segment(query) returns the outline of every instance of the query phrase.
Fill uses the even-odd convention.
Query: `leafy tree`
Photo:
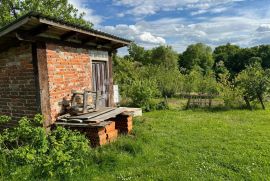
[[[173,50],[171,46],[160,46],[153,49],[152,48],[151,62],[152,64],[157,65],[161,65],[167,68],[177,68],[178,62],[178,53]]]
[[[13,21],[17,19],[21,16],[31,11],[38,12],[51,17],[56,17],[61,20],[65,20],[65,21],[83,26],[87,28],[91,28],[92,27],[92,23],[88,22],[83,19],[84,13],[79,13],[77,9],[66,0],[41,0],[43,1],[37,0],[0,0],[0,27],[4,26]]]
[[[176,93],[180,92],[183,86],[183,77],[179,70],[175,68],[169,69],[162,65],[150,65],[143,68],[141,68],[141,75],[139,75],[145,79],[147,79],[156,80],[158,87],[159,91],[160,91],[162,96],[165,97],[171,97],[175,96]]]
[[[262,62],[262,67],[265,69],[270,68],[270,45],[261,45],[257,47],[252,47],[256,49],[257,49],[257,57],[260,57]]]
[[[128,48],[129,56],[127,57],[131,59],[131,60],[139,62],[143,64],[144,65],[146,65],[150,63],[151,57],[150,59],[151,55],[151,51],[150,50],[146,50],[142,47],[137,45],[138,44],[132,43]]]
[[[183,58],[180,61],[180,69],[184,69],[188,72],[189,72],[196,66],[200,67],[203,71],[205,74],[206,72],[206,71],[212,68],[214,63],[214,60],[213,60],[211,47],[201,43],[197,43],[189,46],[187,48],[183,53],[181,57]]]
[[[239,74],[236,79],[237,84],[241,90],[243,96],[248,108],[251,109],[250,101],[252,101],[258,99],[261,104],[262,108],[265,109],[264,100],[265,95],[270,92],[269,91],[270,81],[269,83],[270,74],[269,70],[264,71],[260,64],[259,63],[255,63],[255,64],[247,66],[247,68],[241,72]]]
[[[215,64],[214,67],[216,74],[219,74],[220,72],[220,64],[222,64],[228,69],[230,73],[234,73],[237,66],[238,62],[236,58],[236,57],[241,50],[239,46],[229,44],[225,44],[227,45],[224,45],[216,47],[213,53],[214,60]]]
[[[113,68],[114,74],[114,82],[117,84],[119,84],[120,92],[121,96],[126,97],[124,98],[128,97],[128,92],[130,88],[130,86],[133,82],[134,81],[139,79],[140,75],[139,74],[140,70],[140,65],[136,64],[137,63],[133,61],[128,57],[122,58],[118,56],[114,56],[113,58],[113,62],[114,70]]]

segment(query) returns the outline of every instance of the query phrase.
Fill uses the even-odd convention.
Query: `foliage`
[[[116,56],[115,55],[113,59],[114,73],[114,80],[116,84],[119,84],[120,92],[121,96],[125,98],[128,97],[128,92],[133,81],[138,80],[140,76],[139,74],[140,70],[140,66],[138,65],[136,65],[136,63],[127,58],[123,58]]]
[[[190,45],[189,45],[185,51],[183,53],[179,62],[181,71],[182,70],[185,70],[185,73],[189,73],[194,67],[200,67],[204,73],[208,70],[212,69],[214,62],[212,55],[212,52],[211,47],[201,43],[196,43],[198,44]]]
[[[146,50],[142,47],[137,45],[138,44],[132,43],[128,48],[129,56],[127,57],[131,59],[131,60],[139,62],[143,64],[144,65],[150,64],[151,62],[151,50]]]
[[[156,97],[160,94],[156,81],[152,80],[136,80],[131,84],[129,92],[129,96],[131,99],[134,107],[135,106],[140,107],[144,109],[145,111],[149,111],[153,109],[154,109],[155,105],[152,99]]]
[[[225,68],[222,73],[218,74],[219,79],[218,88],[217,86],[218,90],[220,96],[223,100],[226,107],[231,108],[237,108],[242,107],[243,103],[243,100],[241,92],[237,86],[236,86],[234,81],[232,80],[230,80],[230,76],[229,71]]]
[[[239,68],[237,68],[239,62],[235,60],[238,54],[241,50],[239,46],[228,44],[224,45],[223,45],[216,47],[213,53],[214,60],[215,64],[215,67],[214,67],[217,74],[220,73],[218,68],[220,68],[221,67],[217,66],[221,64],[225,66],[227,70],[231,73],[237,72]]]
[[[167,68],[161,65],[150,65],[145,67],[142,69],[141,67],[141,75],[139,75],[145,79],[154,80],[156,80],[158,87],[158,88],[160,92],[163,97],[171,97],[175,96],[175,94],[180,92],[183,86],[183,77],[181,73],[175,68]]]
[[[183,87],[183,92],[190,94],[190,93],[195,92],[201,94],[216,95],[218,94],[217,85],[217,84],[214,73],[211,70],[207,71],[204,75],[203,73],[197,66],[197,68],[195,67],[190,73],[185,75],[185,79]]]
[[[171,46],[160,46],[152,49],[151,60],[152,60],[151,63],[155,65],[161,65],[166,68],[174,69],[174,68],[176,69],[178,65],[178,56],[177,52],[174,51]]]
[[[215,65],[218,65],[221,60],[224,64],[224,65],[229,71],[231,75],[231,78],[234,77],[248,66],[253,64],[257,62],[260,63],[264,70],[265,69],[270,68],[270,45],[262,45],[249,48],[239,48],[241,47],[235,45],[227,44],[228,45],[224,45],[216,47],[213,53],[213,56],[215,60]]]
[[[264,100],[265,95],[269,93],[269,88],[270,84],[269,79],[270,77],[269,70],[264,71],[260,64],[259,63],[255,63],[255,64],[247,66],[247,68],[239,73],[239,74],[236,79],[237,86],[239,86],[245,101],[248,107],[251,109],[249,102],[258,99],[261,104],[263,109],[265,109]]]
[[[122,136],[115,143],[93,150],[96,162],[87,163],[88,166],[79,171],[70,179],[75,181],[84,180],[161,180],[191,180],[225,180],[229,178],[229,180],[270,180],[270,171],[269,166],[270,158],[268,153],[270,148],[269,141],[270,137],[269,132],[270,127],[269,120],[269,110],[264,111],[260,110],[251,111],[243,110],[210,111],[200,110],[180,111],[182,110],[167,110],[165,111],[156,111],[145,113],[143,117],[139,118],[134,121],[134,134],[129,136]]]
[[[9,116],[1,115],[0,116],[0,124],[3,124],[8,122],[12,120],[11,119]]]
[[[92,27],[92,23],[85,21],[83,18],[85,14],[84,13],[80,13],[79,14],[78,9],[74,8],[74,6],[67,1],[69,0],[42,0],[44,1],[36,0],[4,0],[0,1],[0,27],[4,26],[13,21],[17,19],[23,15],[31,11],[38,12],[39,12],[47,16],[53,17],[57,17],[60,20],[64,20],[70,23],[73,23],[87,28],[91,28]]]
[[[162,45],[154,48],[150,50],[146,50],[142,47],[137,45],[134,43],[132,43],[129,47],[128,49],[129,55],[125,57],[128,59],[132,59],[130,60],[141,63],[143,65],[159,65],[163,66],[167,68],[177,68],[178,64],[178,54],[169,46],[164,46]]]
[[[54,176],[65,177],[71,175],[82,166],[84,157],[89,153],[89,144],[86,138],[77,132],[75,132],[59,127],[47,134],[44,128],[41,126],[43,122],[43,118],[41,115],[37,115],[33,120],[30,120],[25,117],[20,120],[18,127],[7,129],[0,135],[0,151],[3,159],[1,163],[3,169],[5,167],[5,174],[10,174],[16,177],[17,171],[21,169],[22,167],[31,166],[31,174],[38,178],[42,178],[44,176]]]

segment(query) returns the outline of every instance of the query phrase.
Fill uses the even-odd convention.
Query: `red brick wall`
[[[89,50],[80,48],[75,48],[53,44],[46,44],[46,49],[48,69],[49,88],[50,104],[52,123],[55,119],[61,112],[62,106],[60,104],[65,96],[71,96],[71,90],[78,90],[80,91],[86,89],[91,89],[92,80],[91,79],[91,74],[92,76],[91,70],[92,64],[90,60]]]
[[[18,46],[10,49],[0,53],[0,115],[7,115],[11,116],[16,120],[23,116],[27,116],[32,117],[38,112],[37,100],[36,95],[36,89],[34,72],[32,60],[32,47],[30,43],[23,43]]]

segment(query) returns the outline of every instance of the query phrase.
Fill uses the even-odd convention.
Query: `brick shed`
[[[113,99],[112,55],[120,48],[129,45],[131,41],[92,29],[87,29],[36,13],[29,13],[12,23],[0,29],[0,115],[8,115],[13,117],[14,122],[9,124],[15,124],[18,119],[23,116],[33,117],[37,113],[42,113],[46,119],[44,126],[48,127],[53,124],[62,111],[62,102],[64,97],[70,97],[72,90],[82,91],[86,89],[91,90],[99,89],[102,93],[103,100],[101,104],[105,107],[114,106]]]

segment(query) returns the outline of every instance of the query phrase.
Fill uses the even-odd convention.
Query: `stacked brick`
[[[118,133],[129,134],[132,130],[133,122],[133,118],[132,116],[124,115],[118,115],[115,119],[111,120],[115,122],[115,125],[116,129],[120,132]]]
[[[92,127],[86,128],[83,130],[79,129],[81,132],[85,132],[87,136],[91,143],[91,146],[96,147],[94,146],[99,146],[104,145],[108,143],[110,143],[116,140],[118,136],[118,130],[116,130],[115,126],[115,122],[109,121],[108,121],[106,126],[102,127]]]

